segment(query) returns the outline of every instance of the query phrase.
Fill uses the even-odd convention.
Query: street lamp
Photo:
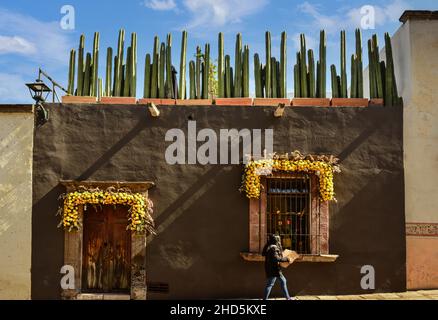
[[[35,107],[37,118],[37,126],[41,125],[48,121],[49,119],[48,111],[44,108],[43,104],[52,90],[40,79],[38,79],[33,83],[28,83],[26,84],[32,97],[35,101]]]
[[[41,103],[45,102],[46,99],[52,90],[41,80],[37,78],[36,82],[32,83],[27,83],[26,86],[27,86],[32,97],[35,101],[37,104],[41,102]]]

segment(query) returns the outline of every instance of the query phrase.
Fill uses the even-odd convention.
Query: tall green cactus
[[[68,83],[68,89],[67,91],[69,95],[73,95],[74,94],[75,68],[76,55],[76,51],[75,49],[71,49],[70,54],[69,66]]]
[[[105,81],[105,96],[109,97],[112,96],[111,88],[112,88],[111,84],[112,70],[113,54],[112,49],[113,48],[109,47],[107,49],[106,72]]]
[[[166,89],[166,98],[177,98],[173,96],[174,87],[172,73],[172,52],[171,54],[172,46],[172,36],[170,33],[167,35],[166,44],[166,81],[165,85]]]
[[[159,61],[159,98],[163,99],[166,95],[165,84],[165,70],[166,54],[165,50],[166,46],[165,43],[161,43]]]
[[[122,95],[122,91],[123,63],[124,48],[125,30],[121,29],[119,32],[118,45],[118,49],[116,58],[115,73],[115,85],[114,96],[118,96],[117,97]]]
[[[77,85],[77,93],[75,93],[79,96],[83,96],[83,91],[84,69],[84,51],[85,39],[85,35],[82,34],[80,37],[80,41],[78,51],[78,64]]]
[[[83,96],[90,96],[90,90],[91,66],[91,62],[92,58],[91,53],[87,53],[86,55],[86,59],[84,77],[83,92]]]
[[[225,59],[225,97],[228,98],[232,97],[233,92],[232,87],[232,78],[231,69],[230,56],[226,54]]]
[[[397,103],[398,94],[397,89],[395,83],[395,76],[393,60],[392,53],[392,49],[391,40],[388,32],[384,33],[385,43],[386,65],[385,79],[386,77],[385,88],[385,106],[392,106]]]
[[[201,83],[202,79],[201,78],[201,72],[202,54],[201,47],[197,46],[196,51],[196,64],[195,69],[196,77],[195,76],[196,83],[196,98],[198,99],[202,98]]]
[[[145,98],[149,98],[151,97],[150,93],[151,85],[151,72],[152,74],[151,65],[151,59],[150,54],[146,54],[145,61],[144,81],[144,93],[143,97]]]
[[[339,76],[337,76],[336,68],[335,65],[331,65],[330,71],[331,69],[331,82],[332,94],[332,98],[339,98],[340,96],[339,80]]]
[[[272,85],[271,81],[272,77],[271,58],[271,35],[269,31],[266,31],[265,36],[266,56],[266,61],[265,68],[266,66],[265,77],[265,89],[266,93],[265,94],[266,98],[272,98]]]
[[[324,30],[321,30],[320,33],[319,59],[319,67],[318,78],[319,76],[318,86],[319,90],[318,91],[318,97],[322,98],[326,98],[326,75],[327,71],[326,64],[326,34]]]
[[[242,79],[243,85],[243,97],[249,97],[249,46],[247,45],[244,46],[243,55],[243,75]]]
[[[182,34],[181,48],[180,69],[179,87],[178,96],[179,99],[185,99],[186,97],[186,60],[187,40],[187,31],[183,31]]]
[[[99,48],[99,39],[100,37],[98,32],[94,32],[93,49],[93,54],[91,64],[92,68],[91,75],[92,79],[91,80],[91,88],[90,95],[93,96],[97,97],[98,76]]]
[[[297,64],[294,65],[294,97],[297,98],[301,97],[300,78],[299,62],[298,64],[299,59],[297,59]]]
[[[277,65],[275,57],[271,57],[271,98],[277,98],[278,87],[277,78],[277,69],[276,65]]]
[[[315,83],[315,67],[313,50],[309,48],[308,53],[308,60],[309,64],[308,71],[308,96],[309,98],[313,98],[316,96],[315,93],[316,88]]]
[[[151,84],[151,93],[150,91],[151,98],[158,98],[159,75],[159,49],[160,51],[159,44],[159,40],[158,36],[154,36],[154,44],[152,62]]]
[[[130,85],[130,96],[132,97],[136,97],[137,77],[137,35],[134,31],[131,36],[131,54],[132,56],[130,60],[131,61],[131,65],[130,69],[131,71],[130,78],[131,76]]]
[[[254,56],[254,67],[255,87],[255,93],[257,98],[263,98],[262,85],[262,73],[261,68],[259,55],[256,53]]]
[[[281,34],[280,56],[280,85],[279,83],[280,91],[280,97],[282,98],[286,98],[287,96],[287,35],[285,31]]]
[[[132,52],[132,48],[130,45],[127,49],[126,59],[125,68],[123,73],[122,92],[122,96],[127,97],[130,95],[131,77],[131,70],[132,62],[131,64]]]
[[[203,83],[203,87],[202,98],[204,99],[208,99],[209,97],[209,87],[210,83],[209,83],[210,63],[210,44],[206,43],[208,44],[205,44],[204,61]]]
[[[348,97],[347,92],[348,88],[347,87],[347,81],[346,60],[346,39],[345,30],[342,30],[340,34],[341,34],[340,56],[340,69],[341,67],[340,74],[341,79],[340,96],[342,98],[346,98]]]
[[[242,95],[242,60],[242,37],[240,33],[239,32],[236,36],[235,53],[235,65],[234,72],[235,70],[234,81],[234,97],[241,97]]]
[[[224,59],[224,37],[222,32],[220,32],[218,36],[218,74],[217,72],[218,80],[218,96],[221,98],[225,97],[225,84]]]
[[[358,27],[355,32],[356,44],[356,55],[357,63],[356,61],[357,76],[356,74],[357,79],[356,80],[357,92],[356,94],[357,98],[363,98],[363,72],[362,51],[362,36],[361,31]]]
[[[350,97],[353,98],[357,98],[358,92],[357,79],[358,81],[358,63],[357,58],[355,54],[352,54],[351,57],[351,76],[350,93]]]
[[[301,97],[308,97],[307,75],[306,52],[306,43],[305,36],[304,34],[300,34],[300,76],[301,80],[300,81]]]
[[[189,71],[190,89],[190,99],[196,99],[196,92],[195,73],[195,62],[191,60],[189,63]]]

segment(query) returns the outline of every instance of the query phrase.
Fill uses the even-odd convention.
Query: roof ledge
[[[399,19],[400,22],[405,23],[409,20],[437,20],[438,18],[438,11],[418,10],[405,10]]]

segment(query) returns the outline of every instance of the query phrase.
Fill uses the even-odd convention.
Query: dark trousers
[[[268,277],[267,280],[264,295],[264,299],[268,299],[272,289],[275,284],[276,280],[279,279],[280,283],[283,293],[286,298],[286,299],[290,299],[290,296],[288,292],[287,285],[287,281],[283,274],[280,273],[280,276],[276,277]]]

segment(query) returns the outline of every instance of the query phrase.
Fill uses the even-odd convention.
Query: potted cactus
[[[220,55],[218,60],[224,62],[223,71],[222,70],[222,66],[220,66],[221,70],[218,75],[224,80],[218,80],[218,87],[223,89],[219,89],[218,96],[215,100],[215,104],[219,106],[225,106],[229,105],[234,106],[252,106],[252,98],[249,97],[249,46],[245,45],[242,49],[242,37],[240,33],[236,35],[235,58],[235,64],[234,71],[230,64],[230,56],[226,55],[223,59],[221,52],[223,56],[223,44],[219,41],[219,51]]]
[[[316,70],[315,65],[314,53],[312,49],[306,50],[306,41],[304,33],[300,35],[300,50],[296,55],[296,63],[294,66],[294,97],[292,101],[292,106],[319,106],[326,107],[330,105],[330,100],[326,96],[326,34],[324,30],[320,30],[319,59],[316,64]]]
[[[331,65],[332,98],[331,103],[332,106],[345,106],[364,107],[368,106],[368,99],[363,98],[363,74],[362,51],[362,39],[360,29],[356,29],[355,34],[356,44],[355,48],[356,48],[355,54],[351,55],[351,73],[350,94],[350,98],[348,98],[346,63],[346,38],[345,31],[341,31],[341,48],[340,52],[341,72],[339,77],[337,74],[335,65]]]
[[[287,65],[286,61],[287,53],[287,36],[286,32],[282,32],[281,36],[280,55],[280,61],[271,56],[271,35],[268,30],[265,34],[265,44],[266,50],[265,55],[266,59],[265,66],[260,63],[260,59],[257,53],[254,56],[254,67],[255,89],[256,97],[254,100],[254,106],[277,106],[280,104],[290,105],[291,101],[287,97]]]

